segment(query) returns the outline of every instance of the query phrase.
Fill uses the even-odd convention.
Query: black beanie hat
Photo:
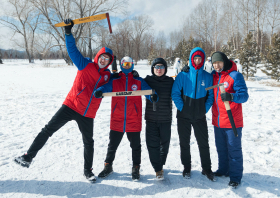
[[[223,71],[227,71],[227,70],[231,69],[232,65],[232,63],[231,62],[223,52],[218,51],[213,53],[211,58],[212,64],[217,61],[219,61],[224,62],[224,66]]]
[[[167,72],[167,65],[166,61],[162,58],[157,58],[153,60],[151,67],[151,72],[154,76],[154,70],[153,70],[155,65],[158,64],[163,64],[165,68],[165,73],[163,74],[164,76]]]

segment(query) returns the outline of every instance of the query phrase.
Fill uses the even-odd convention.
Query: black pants
[[[85,117],[76,112],[65,105],[62,105],[62,106],[43,129],[41,131],[37,136],[35,139],[27,152],[27,155],[32,158],[34,158],[39,150],[42,148],[47,141],[49,137],[53,136],[52,135],[69,121],[74,120],[77,122],[79,129],[82,134],[83,141],[84,145],[84,169],[89,169],[92,167],[93,159],[94,148],[93,131],[93,123],[94,119]]]
[[[190,169],[191,169],[191,163],[190,144],[191,130],[191,126],[193,126],[194,130],[194,134],[196,138],[199,149],[202,169],[209,170],[211,169],[211,162],[209,149],[208,134],[208,130],[207,126],[206,117],[204,117],[204,118],[196,120],[190,120],[181,118],[177,118],[177,122],[179,138],[180,142],[181,154],[181,161],[185,168]]]
[[[124,134],[125,133],[112,130],[111,129],[109,137],[109,141],[106,159],[105,158],[105,163],[110,163],[112,164],[115,158],[116,151],[123,137]],[[126,132],[127,136],[128,139],[130,143],[130,147],[132,148],[132,157],[133,165],[140,165],[141,163],[141,145],[140,132]]]
[[[156,172],[157,172],[163,169],[163,165],[165,165],[166,160],[169,149],[170,140],[171,136],[171,122],[166,122],[162,123],[152,122],[146,121],[146,142],[149,154],[150,161],[155,171]]]

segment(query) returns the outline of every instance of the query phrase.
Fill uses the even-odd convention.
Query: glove
[[[158,98],[159,97],[155,94],[151,94],[151,99],[153,102],[157,102]]]
[[[223,102],[228,101],[232,101],[233,99],[233,95],[230,93],[224,92],[226,93],[222,93],[220,94]]]
[[[188,65],[185,65],[182,69],[183,72],[188,72],[190,68]]]
[[[139,77],[139,73],[135,70],[132,70],[133,77]]]
[[[64,23],[67,24],[71,23],[71,25],[67,26],[65,26],[65,32],[68,36],[69,35],[71,34],[71,30],[74,25],[74,24],[72,20],[73,19],[68,18],[70,19],[66,19],[65,18]]]
[[[103,92],[99,90],[98,90],[94,92],[94,96],[97,98],[103,98],[102,93],[103,95]]]

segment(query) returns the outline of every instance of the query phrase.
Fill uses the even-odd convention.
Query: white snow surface
[[[191,136],[192,172],[192,179],[183,179],[182,174],[183,166],[181,166],[179,140],[177,131],[176,108],[173,104],[172,133],[169,152],[164,170],[165,181],[155,181],[155,173],[150,162],[145,140],[145,120],[143,119],[141,138],[142,148],[141,179],[137,183],[131,180],[132,157],[129,142],[125,135],[117,151],[113,167],[114,173],[104,179],[98,179],[95,184],[88,183],[83,176],[83,148],[82,137],[77,126],[74,121],[68,123],[53,135],[39,152],[29,168],[24,168],[14,163],[14,158],[26,152],[36,136],[61,106],[73,83],[77,70],[75,66],[67,66],[63,60],[40,61],[36,59],[34,64],[29,64],[27,60],[4,60],[4,64],[0,66],[0,85],[1,89],[0,106],[0,197],[116,197],[236,197],[280,197],[280,129],[279,125],[280,117],[280,88],[267,86],[259,82],[270,80],[264,74],[259,71],[254,79],[246,82],[248,87],[249,99],[243,106],[244,125],[242,141],[244,162],[244,172],[241,186],[235,190],[228,188],[229,178],[223,177],[214,182],[209,181],[201,172],[200,158],[196,141],[194,135]],[[94,123],[94,133],[95,149],[93,167],[93,171],[96,175],[103,170],[105,156],[107,151],[110,117],[111,98],[104,98],[98,111]],[[210,149],[213,171],[217,170],[218,162],[210,111],[207,116]],[[146,61],[140,61],[135,67],[142,78],[152,72]],[[145,98],[142,96],[143,108],[143,114],[145,106]],[[168,69],[168,75],[173,75],[172,69]]]

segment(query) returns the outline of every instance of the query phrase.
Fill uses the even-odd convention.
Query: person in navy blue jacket
[[[172,88],[172,98],[177,108],[177,125],[180,142],[181,156],[181,161],[184,166],[183,177],[189,179],[191,175],[191,162],[190,145],[191,127],[193,127],[195,136],[198,144],[200,155],[202,170],[202,174],[207,176],[211,181],[215,181],[214,175],[211,169],[211,163],[208,139],[208,129],[205,115],[209,110],[213,103],[213,90],[206,91],[205,88],[212,86],[213,82],[213,78],[210,74],[203,70],[206,55],[203,49],[196,47],[191,51],[189,59],[189,70],[180,72],[176,78]]]

